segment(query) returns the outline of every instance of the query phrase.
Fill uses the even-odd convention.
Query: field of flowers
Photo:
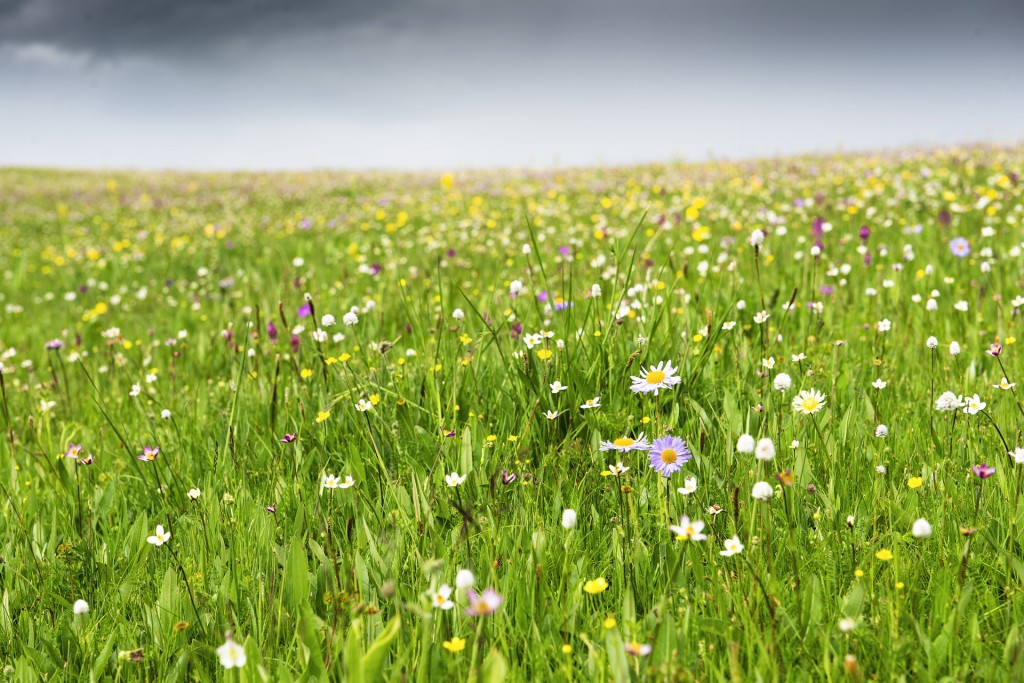
[[[0,171],[0,381],[3,429],[0,445],[0,661],[4,680],[478,681],[801,680],[1020,680],[1024,678],[1022,520],[1024,345],[1024,147],[977,147],[934,151],[554,172],[215,174]]]

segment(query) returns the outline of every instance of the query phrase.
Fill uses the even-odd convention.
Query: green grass
[[[539,173],[233,175],[0,171],[3,440],[0,444],[0,659],[6,680],[484,681],[573,680],[1019,680],[1024,674],[1021,472],[1007,451],[1023,443],[1020,393],[992,385],[1024,380],[1020,320],[1024,148],[988,148]],[[646,452],[602,452],[600,442],[640,434],[685,438],[694,457],[667,480],[649,468]],[[480,591],[493,586],[505,600],[492,616],[468,617],[466,590],[453,590],[451,611],[432,607],[434,591],[468,566]],[[632,393],[630,377],[663,360],[677,366],[680,383],[656,396]],[[980,396],[988,408],[974,415],[933,409],[943,391]],[[225,672],[216,652],[229,630],[246,651],[246,666]],[[768,463],[736,449],[741,434],[773,439],[777,456]],[[669,529],[684,514],[706,523],[706,541],[679,541]],[[808,417],[790,407],[799,389],[825,393],[824,408]],[[948,247],[954,237],[968,238],[973,253],[960,259]],[[770,503],[751,498],[759,480],[775,487]],[[324,475],[353,478],[349,488],[323,489]],[[146,542],[159,523],[172,533],[163,546]],[[734,535],[746,546],[740,555],[719,554]],[[815,221],[823,223],[821,256],[812,255]],[[933,526],[929,539],[910,533],[919,517]],[[326,313],[337,319],[318,342],[314,333]],[[759,252],[748,241],[755,228],[769,233]],[[982,481],[970,467],[994,464],[995,475]],[[523,339],[544,329],[552,334],[530,349]],[[575,529],[560,525],[565,508],[578,512]],[[771,388],[781,372],[792,377],[792,389]],[[161,447],[154,461],[137,460],[145,446]],[[692,495],[677,493],[689,475],[698,481]],[[606,472],[620,460],[631,469],[616,478]],[[78,461],[63,455],[70,444],[83,444]],[[467,477],[457,488],[445,484],[452,471]],[[313,315],[298,317],[308,293]],[[358,324],[342,323],[355,306]],[[80,598],[91,611],[72,614]]]

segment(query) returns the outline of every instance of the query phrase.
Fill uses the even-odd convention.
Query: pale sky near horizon
[[[1016,0],[857,0],[508,0],[504,2],[454,0],[0,0],[0,165],[223,169],[524,167],[738,157],[921,145],[1024,140],[1024,3]]]

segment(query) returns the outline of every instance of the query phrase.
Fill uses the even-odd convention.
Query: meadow
[[[1023,147],[979,146],[889,153],[536,172],[214,174],[0,170],[0,369],[3,433],[0,443],[0,663],[5,681],[714,681],[1019,680],[1024,679],[1022,526],[1024,331]]]

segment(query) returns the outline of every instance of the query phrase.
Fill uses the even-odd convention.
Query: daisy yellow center
[[[624,437],[621,437],[614,440],[613,444],[618,447],[627,447],[632,445],[635,443],[633,439]]]
[[[664,372],[660,370],[652,370],[647,374],[646,379],[647,383],[652,384],[657,384],[662,382],[665,380],[666,376]]]
[[[818,408],[819,404],[818,399],[812,396],[807,396],[809,397],[804,398],[802,403],[804,410],[808,412],[812,412]]]
[[[671,464],[675,463],[678,457],[676,451],[673,449],[664,449],[661,454],[662,461],[666,464]]]

